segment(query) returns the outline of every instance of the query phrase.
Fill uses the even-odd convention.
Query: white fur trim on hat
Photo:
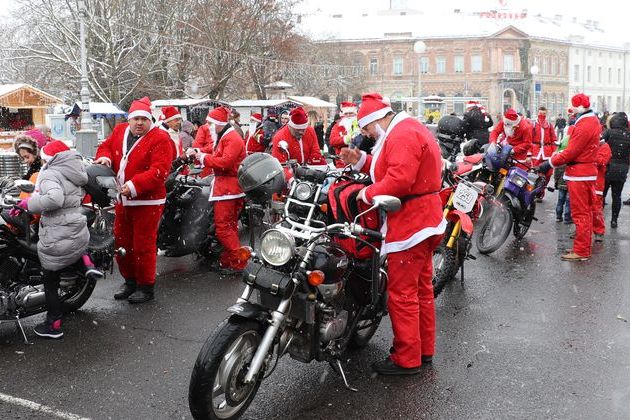
[[[181,114],[178,113],[168,118],[163,120],[164,123],[171,121],[175,119],[183,119],[181,115]]]
[[[289,120],[288,125],[293,128],[299,130],[308,128],[309,125],[307,121],[306,123],[300,125],[296,124],[290,119]]]
[[[49,161],[52,159],[52,156],[48,155],[44,152],[43,147],[41,151],[40,149],[40,156],[42,160]]]
[[[128,121],[129,120],[136,117],[144,117],[150,120],[152,119],[152,114],[148,111],[140,110],[136,110],[134,111],[129,113],[127,117]]]
[[[358,108],[356,107],[343,107],[342,106],[341,111],[343,114],[352,112],[356,114],[358,112]]]
[[[222,121],[216,120],[208,116],[206,119],[207,122],[215,124],[215,125],[224,126],[228,124],[228,122],[224,122]]]
[[[517,119],[515,120],[511,120],[505,117],[503,117],[504,126],[505,125],[511,126],[515,126],[517,125],[521,122],[522,118],[523,117],[519,115]]]
[[[386,116],[389,112],[393,112],[392,108],[388,106],[377,110],[374,112],[365,116],[358,121],[360,128],[363,128],[372,122],[382,118]]]

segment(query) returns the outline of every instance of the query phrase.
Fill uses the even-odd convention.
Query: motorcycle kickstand
[[[348,382],[343,368],[340,360],[336,358],[335,362],[341,376],[344,382],[345,388],[353,392],[358,392],[358,389],[351,387]]]
[[[31,344],[33,343],[29,342],[26,335],[20,320],[19,316],[16,316],[15,321],[17,326],[21,332],[22,335],[24,339],[24,344]]]

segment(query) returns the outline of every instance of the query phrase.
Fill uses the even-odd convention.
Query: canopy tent
[[[10,84],[0,85],[0,130],[21,130],[33,125],[45,124],[45,116],[47,108],[64,102],[60,99],[30,85],[21,83],[19,84]]]
[[[161,99],[152,101],[153,114],[156,119],[160,116],[162,107],[171,106],[177,107],[184,118],[190,121],[204,122],[209,109],[219,106],[229,106],[229,103],[224,101],[206,98],[187,98],[183,99]]]

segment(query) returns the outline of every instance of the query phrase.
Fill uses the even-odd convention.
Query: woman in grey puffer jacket
[[[41,151],[42,159],[46,161],[38,177],[35,190],[30,199],[21,201],[19,207],[27,208],[30,212],[41,214],[39,233],[39,240],[37,246],[39,259],[43,270],[43,278],[48,311],[46,322],[35,327],[36,335],[52,338],[61,338],[63,334],[61,330],[62,305],[57,293],[61,270],[81,261],[87,250],[89,239],[86,217],[80,211],[84,193],[83,187],[89,180],[80,154],[70,150],[63,142],[55,141],[46,145]]]

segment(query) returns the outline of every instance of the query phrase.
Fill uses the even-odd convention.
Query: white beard
[[[212,123],[209,130],[213,142],[213,146],[216,147],[218,138],[218,135],[216,131],[217,127],[216,125]]]
[[[514,126],[509,126],[505,125],[504,128],[504,132],[507,137],[512,136],[514,132]]]
[[[254,134],[257,128],[257,123],[253,123],[252,121],[249,126],[249,136],[247,137],[252,137]]]

